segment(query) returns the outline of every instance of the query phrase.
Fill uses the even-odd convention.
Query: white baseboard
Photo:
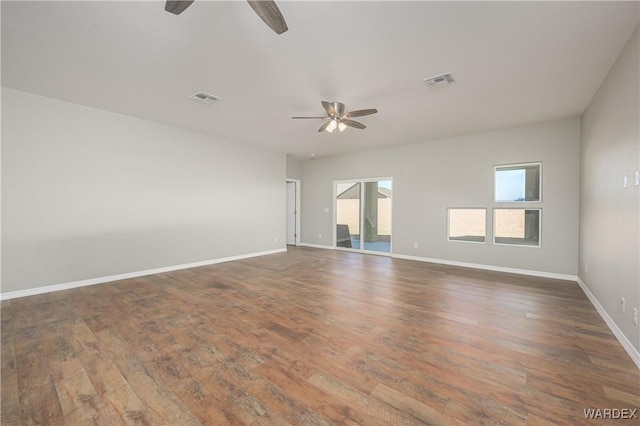
[[[414,256],[397,254],[392,254],[393,258],[433,263],[470,268],[501,272],[532,276],[539,277],[570,281],[575,282],[577,278],[575,275],[571,275],[538,271],[504,267],[489,265],[447,260]]]
[[[0,293],[0,300],[4,300],[35,295],[52,292],[104,283],[121,280],[156,274],[208,265],[255,257],[286,252],[286,248],[258,252],[191,263],[171,266],[152,269],[108,276],[76,281],[72,282],[33,288],[3,293]]]
[[[605,322],[639,369],[640,369],[640,353],[627,338],[609,315],[584,282],[577,276],[577,281],[579,285],[592,304],[596,309]]]
[[[563,280],[575,282],[578,276],[572,275],[546,272],[505,267],[448,260],[415,256],[398,254],[391,254],[390,256],[394,258],[447,265],[501,272],[510,273]],[[323,249],[333,250],[338,248],[333,246],[308,243],[301,243],[300,246]],[[362,253],[365,254],[377,254],[375,253]]]
[[[323,249],[327,249],[331,250],[336,248],[335,247],[327,245],[323,245],[308,243],[301,243],[297,245],[299,246],[315,248]]]

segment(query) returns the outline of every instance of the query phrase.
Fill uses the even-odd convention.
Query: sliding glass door
[[[384,179],[369,179],[335,182],[336,196],[336,246],[339,248],[382,253],[391,253],[391,222],[392,200],[392,181],[389,177]]]

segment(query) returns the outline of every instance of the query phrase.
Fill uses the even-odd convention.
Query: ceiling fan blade
[[[278,34],[282,34],[288,30],[288,28],[284,18],[275,2],[272,0],[248,0],[248,2],[256,13],[272,30]]]
[[[321,103],[323,107],[326,111],[330,117],[334,116],[336,115],[336,111],[332,103],[325,101],[321,101]]]
[[[326,119],[329,117],[310,117],[297,116],[293,117],[290,118],[294,119]]]
[[[374,114],[378,112],[377,109],[362,109],[364,110],[359,110],[348,112],[343,116],[347,118],[356,117],[360,117],[369,115]]]
[[[356,121],[348,119],[341,119],[343,120],[339,120],[344,124],[347,125],[347,126],[359,129],[365,129],[366,127],[365,125]]]
[[[326,122],[319,128],[318,132],[322,132],[326,130],[326,129],[332,121],[333,120],[327,120],[327,122]]]
[[[193,3],[194,0],[167,0],[165,4],[165,11],[178,15],[180,14]]]

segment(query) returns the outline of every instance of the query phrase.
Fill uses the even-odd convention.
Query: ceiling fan
[[[341,132],[344,131],[347,127],[351,127],[359,129],[365,129],[366,125],[350,119],[354,117],[360,117],[377,113],[377,109],[365,109],[348,112],[345,113],[345,104],[338,102],[334,102],[320,101],[328,116],[308,117],[290,117],[293,119],[326,119],[327,121],[319,128],[318,132],[326,131],[330,133],[337,129]]]
[[[248,0],[248,2],[259,17],[274,31],[278,34],[281,34],[289,30],[283,16],[275,2],[272,0]],[[180,14],[193,3],[194,0],[167,0],[165,4],[165,10],[171,13],[178,15]]]

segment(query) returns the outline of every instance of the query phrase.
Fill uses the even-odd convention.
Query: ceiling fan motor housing
[[[331,105],[332,105],[335,112],[335,114],[331,117],[334,117],[340,119],[344,113],[345,111],[345,106],[343,103],[339,102],[332,102]]]

